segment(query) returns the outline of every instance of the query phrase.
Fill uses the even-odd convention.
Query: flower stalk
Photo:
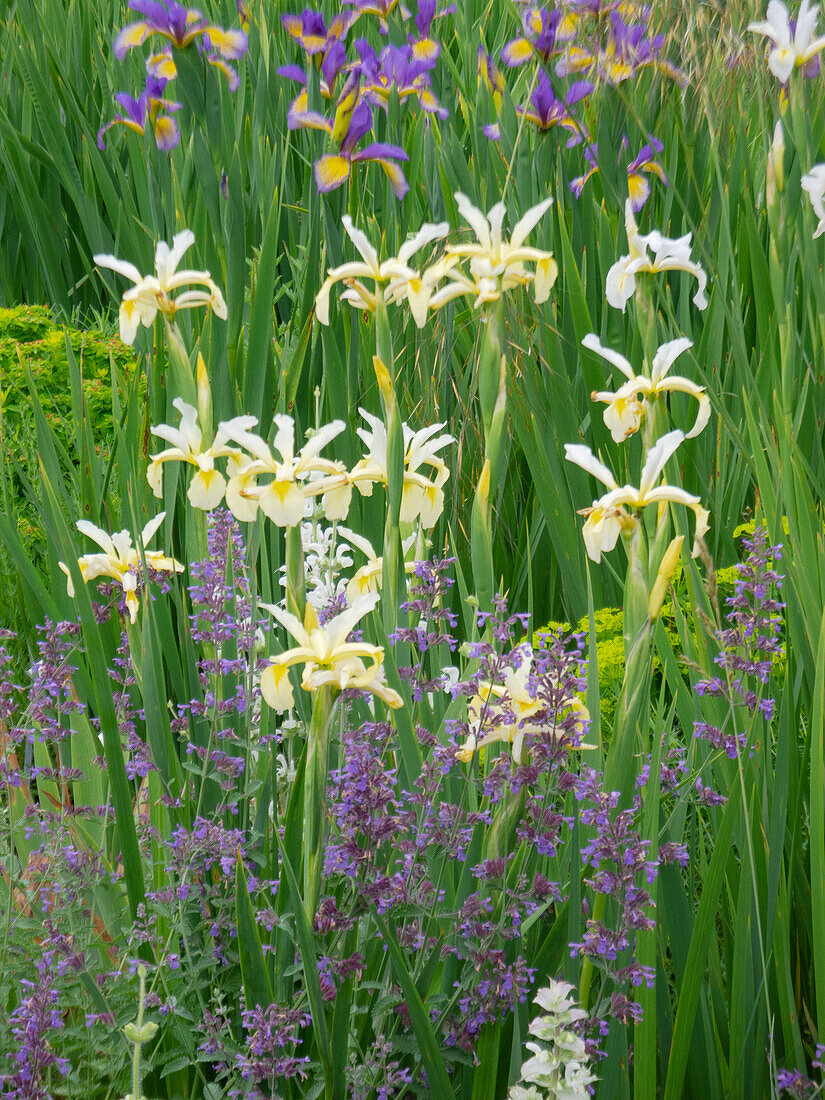
[[[490,609],[495,591],[495,580],[492,549],[492,514],[490,498],[502,475],[504,452],[503,439],[507,413],[506,400],[507,363],[504,351],[504,319],[503,296],[486,306],[485,326],[479,361],[479,402],[485,439],[484,463],[473,502],[471,550],[475,587],[480,609],[485,611]]]
[[[376,354],[373,364],[381,396],[387,435],[387,514],[384,537],[382,583],[385,596],[382,605],[384,628],[388,634],[396,628],[400,605],[405,598],[405,579],[400,522],[401,507],[404,483],[405,447],[401,416],[394,387],[393,370],[394,359],[390,326],[381,285],[376,284]]]
[[[139,986],[139,997],[137,1021],[126,1024],[123,1030],[124,1037],[133,1045],[132,1068],[132,1092],[126,1096],[124,1100],[146,1100],[142,1095],[140,1061],[142,1046],[152,1040],[158,1031],[158,1025],[152,1022],[143,1022],[146,997],[146,968],[142,963],[138,966]]]
[[[304,858],[303,891],[304,908],[311,925],[314,921],[321,882],[324,854],[325,799],[328,773],[329,733],[334,706],[333,687],[325,684],[315,692],[312,714],[306,750],[307,754],[304,781],[304,825],[303,838]]]

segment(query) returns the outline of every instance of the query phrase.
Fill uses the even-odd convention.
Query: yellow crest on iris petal
[[[513,40],[505,46],[502,52],[502,56],[506,63],[513,65],[517,65],[529,60],[533,54],[533,47],[530,41],[524,38]]]
[[[122,29],[118,36],[118,47],[124,50],[142,45],[151,32],[147,22],[139,22],[127,26]]]
[[[429,38],[424,38],[414,43],[412,49],[412,53],[415,60],[426,61],[433,61],[439,56],[439,47],[437,42]]]
[[[645,176],[639,173],[633,173],[628,178],[628,182],[629,196],[635,208],[639,208],[647,199],[650,193],[650,186],[649,182]]]
[[[167,116],[162,116],[157,118],[154,124],[154,133],[157,144],[161,147],[173,141],[177,130],[174,120]]]
[[[321,191],[331,190],[345,182],[350,177],[350,162],[344,157],[332,154],[328,154],[321,157],[315,164],[317,182]]]

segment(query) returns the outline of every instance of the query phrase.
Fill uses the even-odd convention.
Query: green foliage
[[[358,409],[383,412],[372,366],[376,331],[368,313],[333,304],[329,329],[315,323],[313,303],[327,269],[357,258],[340,220],[346,211],[386,258],[425,220],[448,219],[455,238],[470,239],[456,212],[457,187],[485,210],[504,199],[507,226],[551,192],[556,202],[527,243],[554,251],[561,273],[545,305],[516,290],[500,308],[507,412],[490,432],[495,359],[472,304],[462,299],[432,317],[423,333],[393,307],[383,336],[399,414],[415,427],[440,421],[454,437],[444,518],[432,533],[433,554],[455,554],[461,639],[478,642],[468,583],[496,583],[533,621],[596,636],[588,686],[594,747],[581,754],[628,803],[638,776],[649,766],[638,817],[647,844],[687,845],[688,865],[663,867],[651,890],[656,925],[638,932],[638,957],[655,973],[655,988],[636,990],[644,1022],[610,1027],[600,1097],[772,1098],[779,1066],[804,1069],[825,1036],[825,857],[822,834],[825,563],[825,416],[822,245],[800,177],[823,159],[825,122],[820,83],[794,72],[786,101],[766,66],[762,39],[747,32],[754,3],[658,3],[650,14],[689,81],[684,93],[653,70],[613,87],[602,79],[583,116],[599,147],[600,171],[575,200],[568,185],[585,168],[584,150],[524,122],[534,66],[506,72],[498,143],[483,136],[494,102],[476,76],[479,44],[494,56],[522,27],[512,3],[464,4],[435,25],[443,47],[434,87],[450,118],[426,117],[392,99],[377,138],[405,145],[411,192],[396,203],[379,168],[361,165],[346,190],[319,196],[311,169],[327,138],[287,129],[287,107],[295,91],[276,71],[299,55],[272,5],[250,1],[249,48],[236,95],[216,81],[200,111],[181,109],[183,140],[171,156],[158,155],[150,137],[113,129],[102,152],[95,132],[116,110],[114,94],[142,86],[144,56],[114,63],[111,36],[126,14],[121,0],[14,0],[0,15],[0,302],[53,302],[0,310],[1,467],[0,626],[19,630],[17,666],[36,645],[35,621],[83,618],[84,646],[59,686],[83,704],[48,746],[26,712],[19,725],[33,734],[0,792],[3,912],[16,915],[0,940],[0,1006],[8,1016],[19,1003],[18,977],[33,978],[50,882],[78,887],[71,867],[39,864],[27,812],[61,819],[47,841],[57,862],[64,843],[99,854],[107,873],[54,910],[63,930],[107,971],[158,949],[149,991],[163,1003],[180,996],[147,1056],[147,1096],[213,1098],[239,1084],[241,992],[312,1010],[310,1083],[284,1082],[287,1100],[321,1087],[338,1100],[349,1067],[386,1038],[385,1063],[426,1064],[437,1087],[474,1100],[500,1100],[518,1068],[531,1007],[482,1032],[473,1058],[438,1047],[438,1021],[463,994],[457,944],[431,904],[380,917],[359,908],[357,927],[316,935],[304,909],[303,795],[310,708],[296,685],[300,718],[290,727],[258,703],[224,723],[219,707],[261,669],[211,673],[192,635],[187,590],[206,530],[187,505],[184,476],[167,467],[162,505],[146,484],[147,427],[173,421],[162,325],[140,332],[134,355],[104,331],[64,330],[53,318],[116,308],[123,277],[94,270],[93,254],[109,251],[150,273],[155,243],[188,226],[196,235],[192,267],[208,267],[228,300],[227,322],[188,313],[180,320],[185,356],[205,355],[216,420],[254,411],[266,436],[277,412],[295,416],[297,436],[335,417],[348,425],[335,458],[356,462]],[[691,530],[676,507],[649,524],[644,555],[623,540],[596,566],[584,556],[578,512],[593,501],[593,479],[564,460],[564,443],[588,443],[622,483],[638,484],[644,431],[616,445],[590,393],[616,387],[616,371],[580,347],[590,331],[638,367],[656,344],[683,334],[694,342],[678,369],[708,387],[713,417],[666,471],[710,509],[707,550],[689,560]],[[784,549],[786,654],[774,656],[767,685],[752,677],[754,696],[778,700],[770,722],[692,687],[719,674],[717,633],[736,580],[728,564],[758,521]],[[116,704],[111,676],[125,618],[102,623],[74,562],[90,549],[75,520],[136,532],[163,506],[168,515],[155,543],[178,556],[188,572],[142,602],[127,648],[136,681]],[[605,275],[625,249],[623,135],[633,151],[655,134],[669,186],[658,181],[638,219],[641,233],[693,234],[693,250],[709,273],[708,310],[694,310],[689,279],[674,272],[648,283],[649,301],[620,312],[604,305]],[[564,973],[590,1010],[608,995],[605,973],[569,953],[591,920],[615,916],[614,900],[595,896],[580,854],[591,837],[571,794],[561,809],[574,826],[551,860],[566,900],[530,914],[518,939],[543,980]],[[86,1032],[82,1012],[101,1010],[90,969],[66,974],[60,1044],[76,1071],[55,1095],[124,1094],[128,1046],[104,1025]],[[387,766],[409,787],[467,701],[432,691],[397,713]],[[196,872],[173,863],[171,840],[213,811],[248,847]],[[246,533],[254,598],[276,603],[286,548],[281,533],[256,521]],[[469,871],[489,840],[476,824],[466,857],[426,869],[456,911],[477,887]],[[671,599],[655,622],[645,621],[646,595],[668,538],[688,534]],[[495,742],[472,777],[449,775],[447,793],[470,812],[517,813],[484,801],[485,771],[508,747]],[[335,1002],[323,1002],[314,955],[363,949],[364,973],[340,983]],[[351,526],[392,553],[398,537],[379,492],[355,502]],[[401,692],[409,653],[386,644],[403,585],[397,601],[364,629],[384,650],[388,683]],[[227,1061],[217,1080],[199,1044],[207,1012],[226,1022]],[[219,733],[245,765],[224,803],[223,775],[206,759]],[[692,735],[700,720],[747,740],[736,759]],[[160,771],[127,776],[129,721]],[[104,994],[118,1026],[134,1017],[134,991],[125,979]],[[510,885],[541,864],[525,841],[508,850]],[[657,411],[668,427],[689,425],[686,397],[676,392]],[[473,505],[486,456],[496,472],[487,511]],[[31,776],[31,767],[83,766],[84,780]],[[771,136],[781,116],[785,140],[780,173],[768,162]],[[154,947],[133,917],[151,892]],[[194,48],[187,57],[189,91],[209,72]],[[433,680],[457,658],[440,645],[429,653]],[[722,792],[724,805],[697,802],[696,781]],[[400,988],[412,1022],[404,1035],[394,1008]],[[237,6],[225,0],[207,13],[229,25]],[[268,632],[258,658],[292,644]],[[404,920],[421,922],[422,946],[411,948]],[[215,959],[213,927],[227,934],[224,963]],[[60,560],[71,564],[78,598],[69,598]],[[378,48],[385,40],[364,16],[359,25]],[[14,1050],[9,1029],[0,1029],[0,1056]],[[356,703],[348,720],[357,726],[370,712]],[[663,770],[685,764],[671,787]]]
[[[137,369],[136,357],[117,337],[97,331],[68,328],[54,320],[48,308],[40,306],[20,306],[9,309],[0,309],[0,390],[2,394],[2,421],[6,456],[23,456],[27,440],[31,441],[33,434],[31,399],[27,378],[29,372],[42,401],[47,418],[61,444],[70,452],[74,437],[72,418],[71,383],[66,348],[67,338],[76,357],[83,381],[83,393],[87,411],[101,438],[110,441],[113,436],[111,382],[111,361],[127,377]]]
[[[84,407],[97,439],[100,459],[104,461],[113,448],[114,434],[112,411],[112,366],[127,383],[138,372],[135,357],[118,339],[99,330],[83,330],[58,324],[46,306],[20,306],[0,311],[0,440],[3,452],[2,468],[3,496],[8,518],[13,520],[25,552],[36,565],[43,579],[47,579],[47,536],[32,488],[41,482],[40,459],[34,411],[35,400],[41,401],[45,419],[54,434],[54,444],[76,469],[80,464],[67,342],[81,375]],[[0,601],[9,611],[4,625],[18,633],[21,662],[30,626],[21,607],[19,578],[4,543],[0,540]],[[80,491],[71,494],[76,509],[80,510]]]

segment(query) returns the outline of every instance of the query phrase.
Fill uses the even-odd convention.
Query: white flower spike
[[[194,242],[194,234],[186,229],[174,237],[171,250],[163,240],[156,245],[155,259],[156,275],[142,276],[134,265],[107,254],[97,254],[92,258],[98,266],[110,269],[129,279],[136,285],[124,293],[119,314],[121,340],[128,345],[133,344],[140,324],[150,328],[159,310],[168,320],[173,320],[178,310],[206,305],[221,319],[227,319],[227,308],[223,296],[207,271],[176,270],[184,254]],[[168,295],[180,288],[192,284],[205,286],[206,290],[186,290],[174,300]]]

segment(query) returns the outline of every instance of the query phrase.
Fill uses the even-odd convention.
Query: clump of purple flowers
[[[778,1073],[776,1083],[777,1091],[780,1098],[783,1094],[800,1100],[807,1100],[821,1094],[821,1086],[817,1086],[816,1082],[799,1070],[780,1069]],[[825,1044],[818,1043],[812,1065],[814,1069],[825,1071]]]
[[[169,152],[180,143],[180,131],[172,115],[183,105],[168,97],[165,88],[179,76],[172,50],[185,50],[191,46],[226,77],[230,91],[235,92],[240,85],[240,77],[229,62],[243,57],[247,49],[247,35],[242,29],[226,30],[209,22],[198,10],[186,8],[175,0],[130,0],[129,8],[143,18],[122,28],[115,38],[113,49],[116,58],[122,61],[130,50],[157,36],[164,41],[163,49],[150,55],[146,63],[147,76],[145,88],[137,100],[123,92],[114,97],[124,112],[102,127],[98,133],[98,147],[104,149],[103,135],[114,125],[120,124],[143,135],[147,126],[151,126],[158,149]]]
[[[775,700],[762,696],[762,688],[768,683],[773,662],[783,651],[780,637],[782,625],[781,612],[784,605],[773,593],[780,591],[783,578],[773,567],[773,563],[781,558],[781,546],[768,546],[766,531],[757,527],[752,539],[743,538],[743,545],[748,552],[745,562],[736,567],[735,594],[727,599],[729,627],[715,632],[721,650],[715,660],[725,675],[702,680],[696,684],[697,694],[726,700],[730,706],[730,718],[735,727],[735,713],[745,710],[752,716],[759,714],[770,722],[775,711]],[[693,735],[705,740],[734,760],[747,748],[748,733],[724,728],[708,722],[695,722]]]
[[[610,925],[595,917],[589,917],[582,941],[571,944],[571,954],[597,959],[619,987],[637,988],[643,984],[653,989],[655,975],[648,967],[639,965],[634,954],[636,932],[656,927],[651,914],[653,902],[646,888],[656,880],[659,866],[668,863],[687,864],[688,854],[684,844],[668,843],[651,852],[650,842],[641,838],[638,824],[642,803],[638,790],[629,808],[619,809],[619,792],[609,792],[603,789],[603,775],[586,767],[571,785],[576,798],[581,803],[580,820],[593,831],[581,849],[582,863],[591,870],[585,881],[597,894],[613,901],[617,911]],[[641,1021],[641,1007],[618,989],[611,996],[609,1014],[627,1024]]]
[[[58,1005],[59,992],[54,986],[54,974],[51,967],[44,961],[37,963],[38,981],[21,979],[20,984],[24,994],[9,1018],[8,1026],[18,1048],[10,1058],[15,1066],[13,1073],[1,1076],[2,1096],[8,1100],[52,1100],[49,1088],[50,1067],[55,1067],[61,1076],[66,1077],[71,1069],[70,1062],[54,1053],[49,1034],[64,1028],[63,1014]]]
[[[296,1048],[300,1041],[300,1030],[311,1025],[311,1016],[300,1010],[283,1008],[275,1003],[265,1008],[260,1006],[242,1011],[242,1026],[246,1036],[246,1050],[237,1055],[237,1066],[244,1081],[254,1085],[251,1097],[266,1100],[272,1095],[272,1088],[281,1080],[295,1077],[306,1078],[310,1058],[296,1056]],[[266,1090],[260,1085],[270,1085]],[[236,1091],[229,1095],[240,1095]]]

